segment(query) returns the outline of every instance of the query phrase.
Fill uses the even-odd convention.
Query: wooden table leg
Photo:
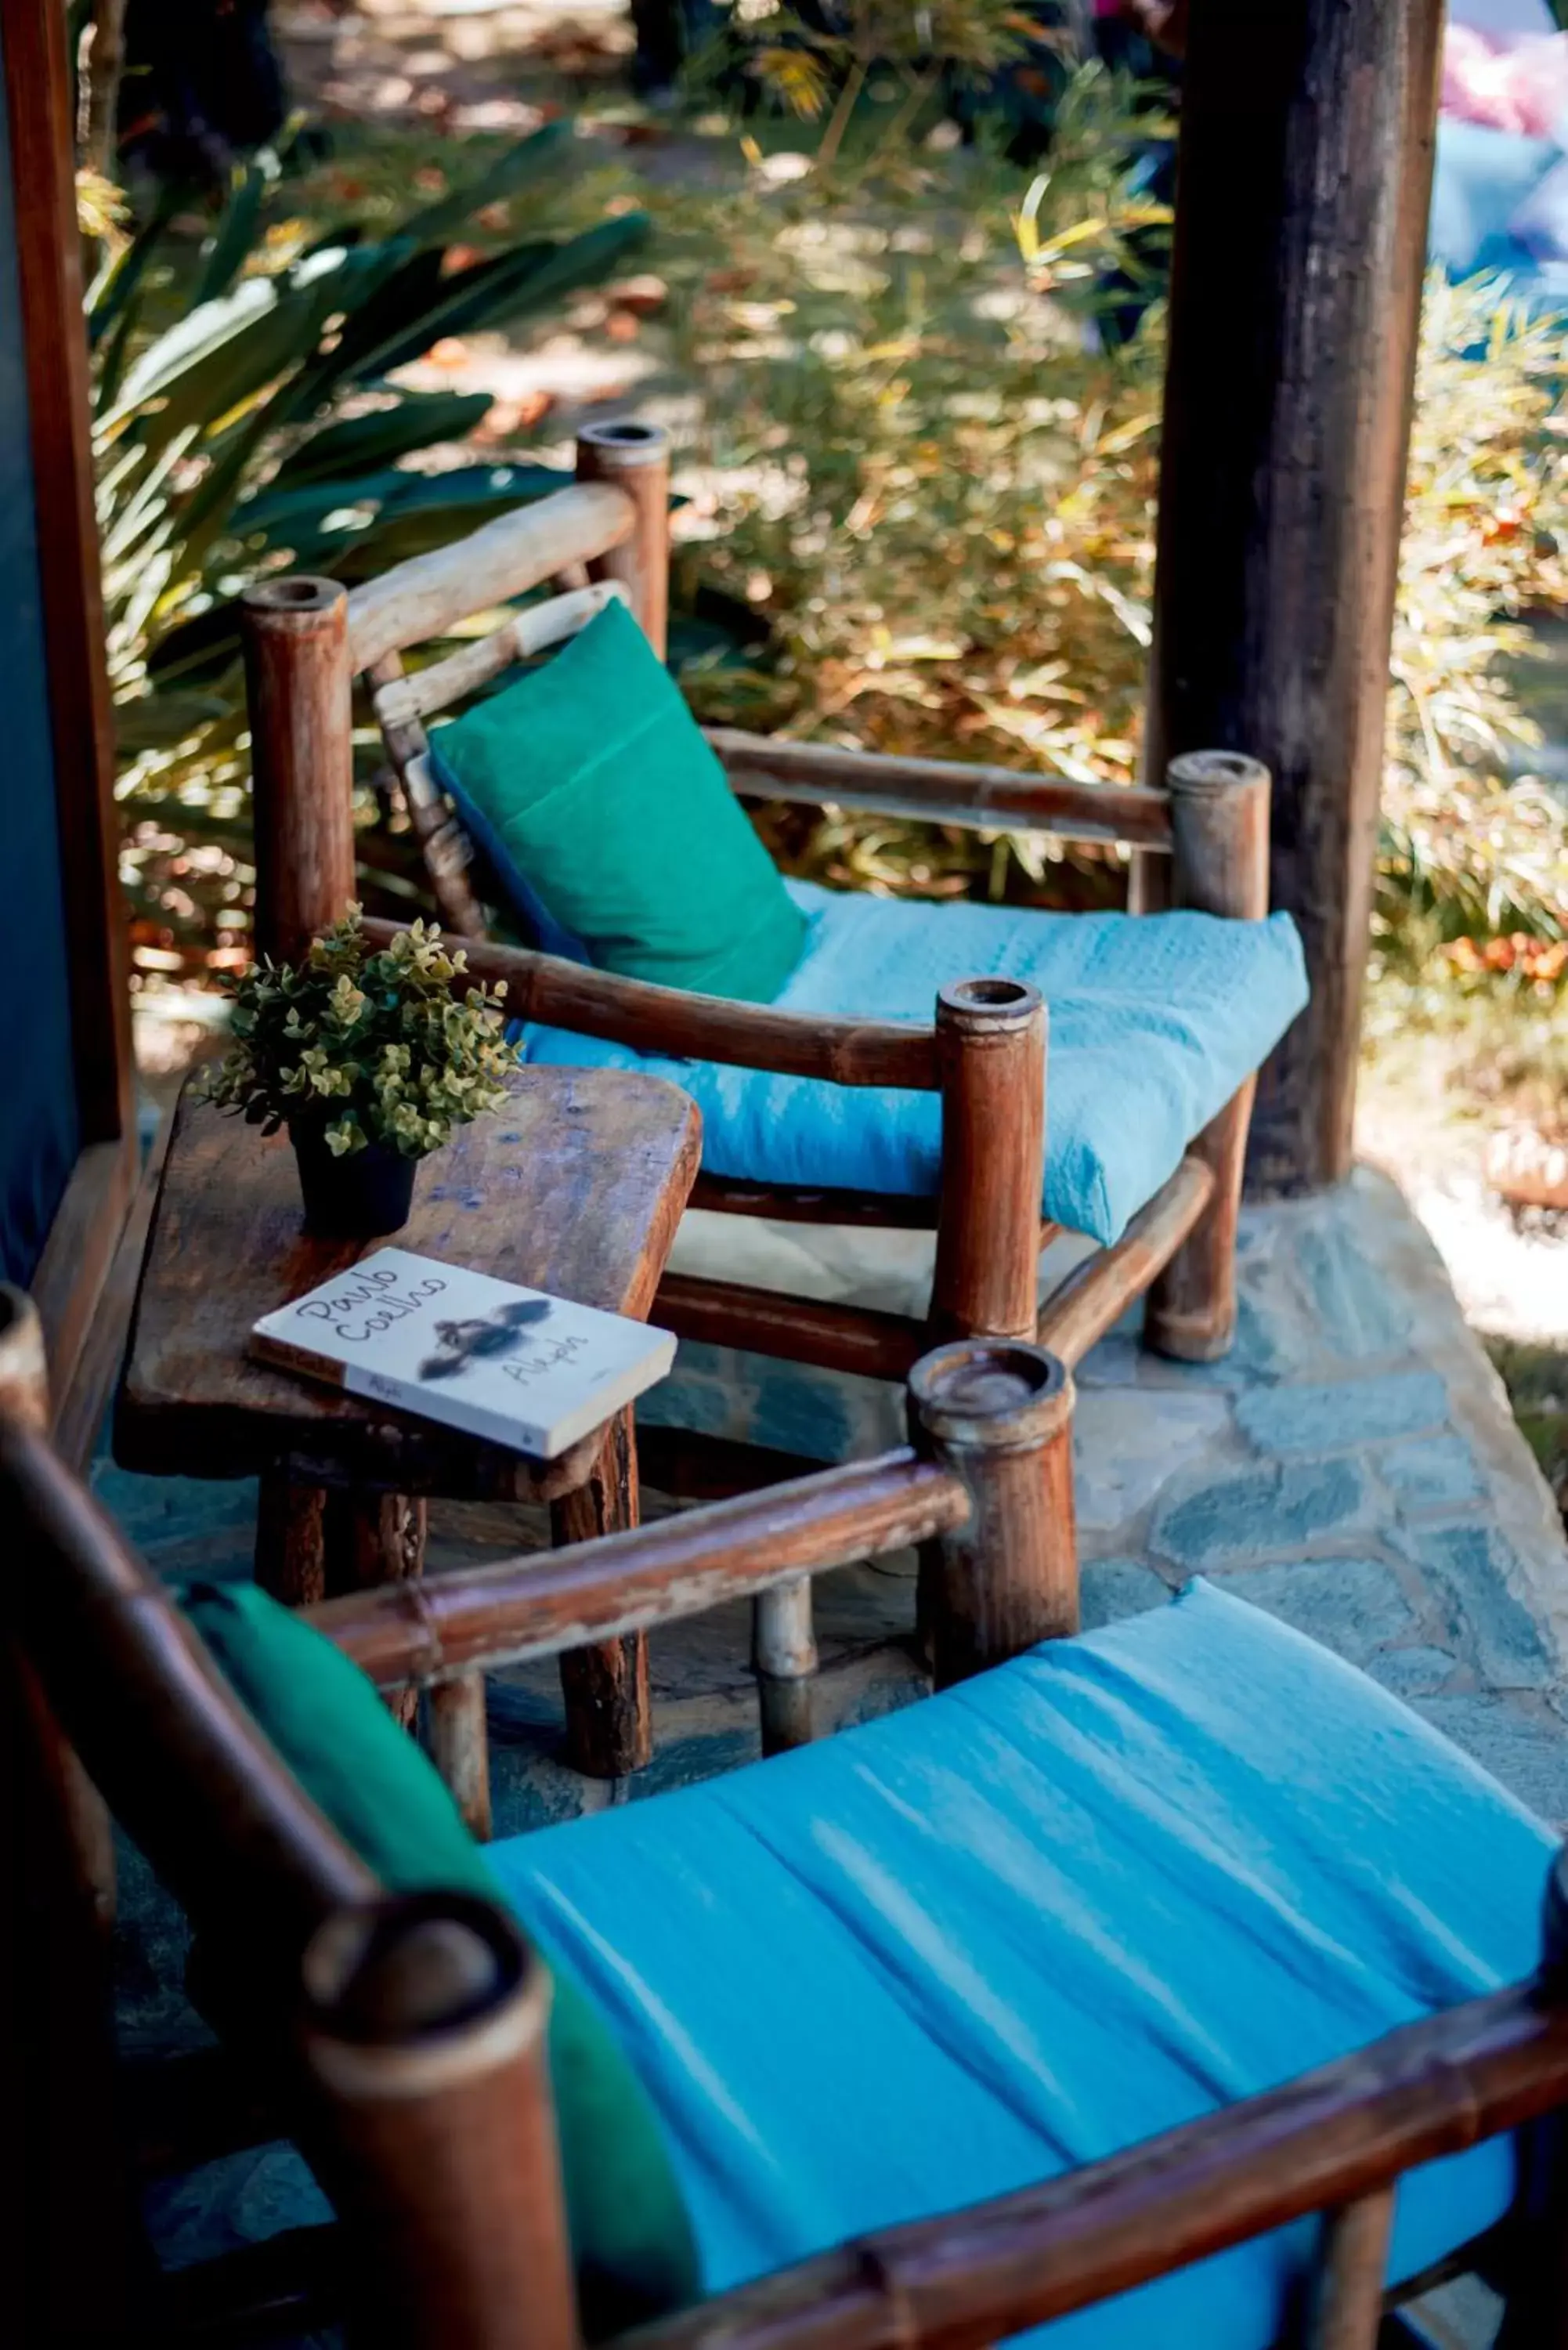
[[[331,1596],[417,1577],[423,1572],[428,1508],[424,1498],[351,1492],[329,1493],[325,1513],[325,1596]],[[411,1728],[418,1711],[418,1692],[410,1689],[388,1695],[389,1709],[404,1728]]]
[[[591,1777],[624,1777],[650,1761],[652,1743],[646,1636],[639,1634],[563,1655],[559,1669],[566,1705],[568,1756],[575,1768]],[[636,1451],[630,1409],[612,1421],[592,1476],[582,1487],[552,1504],[552,1534],[556,1546],[586,1540],[636,1525],[639,1516]]]
[[[327,1595],[324,1540],[324,1511],[327,1496],[322,1489],[291,1482],[285,1463],[261,1473],[254,1555],[254,1577],[263,1589],[288,1607],[317,1605]]]

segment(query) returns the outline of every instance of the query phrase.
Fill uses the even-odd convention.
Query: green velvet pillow
[[[596,966],[670,986],[760,1003],[773,1000],[795,965],[806,926],[672,681],[627,608],[613,602],[553,658],[434,735],[435,760],[482,818],[485,847],[516,898],[536,897],[556,925],[580,941]]]
[[[504,1906],[504,1897],[432,1763],[391,1717],[369,1679],[326,1637],[253,1585],[197,1585],[184,1592],[186,1612],[229,1683],[321,1810],[390,1891],[459,1890]],[[546,1951],[555,1982],[548,2045],[583,2324],[592,2337],[607,2334],[691,2303],[701,2291],[694,2238],[656,2116],[631,2064],[593,2005],[553,1951]]]

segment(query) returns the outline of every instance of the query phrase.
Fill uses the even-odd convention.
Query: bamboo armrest
[[[1127,844],[1147,850],[1169,852],[1173,836],[1168,793],[1150,786],[1105,785],[1023,774],[994,765],[896,756],[711,728],[706,734],[736,791],[753,796],[885,812],[987,831],[1045,831],[1068,839]]]
[[[1317,2210],[1341,2211],[1385,2192],[1400,2173],[1547,2114],[1568,2100],[1568,2012],[1527,1984],[1450,2009],[1267,2092],[1059,2178],[946,2214],[871,2233],[639,2330],[638,2350],[810,2350],[826,2342],[857,2350],[981,2349]],[[1355,2297],[1371,2337],[1384,2287],[1381,2258]],[[1334,2264],[1333,2228],[1325,2234],[1324,2266]]]
[[[531,1554],[418,1583],[390,1585],[326,1602],[306,1613],[380,1687],[440,1684],[471,1670],[545,1658],[672,1621],[874,1553],[928,1541],[965,1523],[971,1504],[958,1476],[902,1449],[870,1461],[832,1470],[548,1555]]]
[[[818,1017],[651,984],[529,951],[462,938],[468,975],[453,983],[459,993],[470,977],[505,984],[507,1014],[674,1057],[708,1060],[857,1086],[936,1090],[940,1086],[934,1027],[909,1023]],[[403,924],[368,919],[364,931],[374,946],[385,948]]]

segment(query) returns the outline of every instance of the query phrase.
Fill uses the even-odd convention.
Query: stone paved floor
[[[1334,1198],[1249,1211],[1242,1225],[1239,1343],[1225,1364],[1191,1369],[1143,1355],[1131,1317],[1081,1366],[1075,1438],[1086,1624],[1155,1605],[1192,1573],[1202,1573],[1321,1638],[1407,1700],[1552,1822],[1568,1823],[1568,1563],[1561,1523],[1487,1360],[1464,1323],[1430,1244],[1386,1180],[1366,1172]],[[558,1694],[549,1668],[499,1678],[490,1690],[498,1832],[504,1834],[732,1767],[758,1751],[744,1611],[731,1608],[656,1640],[652,1650],[658,1755],[636,1783],[613,1791],[578,1780],[560,1761]],[[888,1388],[690,1346],[653,1411],[695,1425],[829,1457],[850,1457],[901,1441],[901,1399]],[[818,1728],[836,1728],[913,1698],[922,1686],[912,1648],[913,1560],[846,1569],[819,1585]],[[912,1307],[929,1274],[929,1240],[826,1232],[690,1219],[679,1262],[892,1307]],[[163,1573],[230,1575],[248,1572],[254,1489],[130,1477],[104,1462],[99,1492]],[[157,2194],[152,2216],[166,2257],[192,2258],[307,2217],[314,2193],[286,2148],[239,2157]],[[187,2045],[199,2031],[179,1990],[184,1943],[177,1917],[129,1852],[121,1940],[122,2028],[128,2047]],[[432,1512],[432,1571],[544,1540],[525,1513],[449,1505]],[[1490,2311],[1475,2296],[1447,2303],[1435,2341],[1469,2350],[1490,2340]]]

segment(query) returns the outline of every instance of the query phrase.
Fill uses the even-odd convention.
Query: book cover
[[[670,1333],[394,1247],[384,1247],[254,1325],[248,1345],[255,1357],[541,1460],[556,1458],[670,1372],[676,1343]]]

